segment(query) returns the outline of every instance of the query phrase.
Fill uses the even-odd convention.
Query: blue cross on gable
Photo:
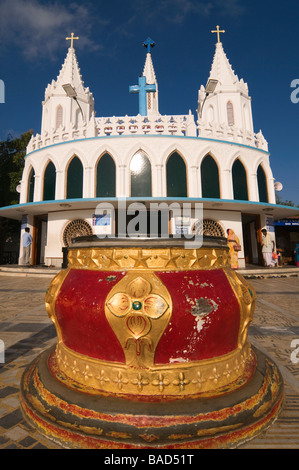
[[[142,116],[147,116],[147,93],[156,91],[156,85],[154,84],[146,84],[146,77],[144,76],[139,76],[138,81],[138,85],[134,85],[129,87],[129,92],[132,93],[139,93],[139,114]]]

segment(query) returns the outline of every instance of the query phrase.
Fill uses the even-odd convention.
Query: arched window
[[[182,157],[176,152],[169,157],[166,167],[167,187],[167,197],[187,197],[187,181],[186,166],[184,161]]]
[[[46,169],[44,173],[43,195],[43,200],[55,200],[56,175],[56,169],[54,164],[50,161],[47,165]]]
[[[233,126],[235,123],[234,118],[234,114],[233,105],[229,100],[227,103],[227,118],[228,124],[229,126]]]
[[[151,164],[147,156],[141,152],[137,152],[133,157],[130,163],[131,185],[131,197],[142,197],[151,196],[152,194],[151,168]]]
[[[232,169],[233,191],[234,199],[237,200],[248,200],[248,196],[247,181],[246,171],[243,165],[239,159],[237,159],[234,163]]]
[[[116,193],[116,185],[115,183],[116,179],[116,175],[115,164],[113,158],[106,152],[100,159],[97,165],[96,174],[96,197],[115,197]]]
[[[28,178],[27,197],[27,202],[33,202],[34,198],[34,194],[35,176],[35,172],[33,168],[32,167]]]
[[[75,156],[71,161],[68,167],[67,174],[67,193],[66,195],[67,199],[78,198],[82,198],[83,192],[83,167],[81,162],[79,158]]]
[[[202,198],[220,198],[220,193],[219,176],[218,167],[214,159],[208,154],[203,160],[201,164],[201,172],[202,194]]]
[[[60,104],[57,108],[56,113],[56,129],[58,129],[61,125],[62,127],[63,121],[63,109],[61,105]]]
[[[260,202],[264,202],[268,203],[268,196],[267,185],[266,176],[263,168],[262,165],[259,165],[257,172],[257,180],[258,184],[259,200]]]

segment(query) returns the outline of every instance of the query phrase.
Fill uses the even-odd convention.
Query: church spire
[[[154,68],[152,58],[151,49],[155,46],[155,42],[151,38],[147,38],[143,45],[147,50],[146,58],[142,76],[146,77],[146,83],[152,85],[156,85],[156,91],[154,92],[147,93],[147,114],[150,116],[154,116],[159,115],[158,100],[158,85]]]
[[[244,131],[253,132],[253,127],[251,105],[251,99],[248,93],[248,87],[246,83],[236,75],[226,55],[220,38],[220,33],[226,32],[218,28],[210,32],[217,33],[217,42],[215,46],[215,51],[211,68],[208,80],[213,80],[218,83],[212,93],[206,93],[204,85],[201,86],[198,95],[198,116],[200,121],[209,123],[216,126],[223,126],[234,127]]]
[[[219,84],[216,90],[219,91],[221,87],[222,91],[230,89],[237,87],[244,93],[248,94],[248,89],[247,84],[244,83],[243,79],[239,80],[238,76],[235,73],[224,51],[223,46],[221,42],[217,42],[215,47],[216,47],[212,65],[209,77],[209,79],[218,80]]]
[[[89,122],[94,112],[94,98],[88,87],[85,87],[82,78],[73,43],[73,41],[80,39],[73,34],[65,39],[71,41],[67,54],[56,80],[52,80],[45,90],[45,99],[43,103],[42,133],[47,132],[52,132],[61,127],[65,129],[77,129]],[[72,95],[67,95],[66,90],[67,88],[72,90]]]

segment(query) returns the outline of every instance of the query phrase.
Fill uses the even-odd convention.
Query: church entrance
[[[168,237],[170,228],[169,225],[169,215],[168,211],[164,211],[158,210],[159,211],[143,210],[136,206],[136,210],[128,211],[123,218],[119,216],[118,210],[115,211],[115,232],[116,236],[132,236],[135,234],[140,237]]]
[[[259,265],[263,265],[261,247],[257,240],[257,233],[261,228],[261,223],[259,215],[251,214],[242,214],[242,221],[243,239],[244,247],[245,261],[246,265],[250,264]]]
[[[45,247],[47,243],[47,226],[48,218],[46,214],[44,215],[34,216],[33,223],[33,231],[32,236],[33,240],[32,247],[32,254],[31,258],[32,262],[32,265],[37,265],[44,264],[45,251]]]

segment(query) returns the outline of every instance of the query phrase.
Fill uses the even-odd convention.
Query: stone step
[[[60,272],[60,268],[54,268],[37,266],[33,266],[27,267],[28,266],[8,265],[2,265],[0,268],[0,275],[11,276],[39,276],[52,278]]]
[[[299,276],[299,267],[293,266],[283,266],[274,268],[256,267],[251,266],[244,269],[238,269],[237,272],[241,274],[246,278],[258,278],[281,277],[295,277]],[[34,266],[26,267],[28,266],[10,265],[0,265],[0,275],[11,276],[40,276],[52,278],[53,277],[60,272],[61,268],[42,266]]]

